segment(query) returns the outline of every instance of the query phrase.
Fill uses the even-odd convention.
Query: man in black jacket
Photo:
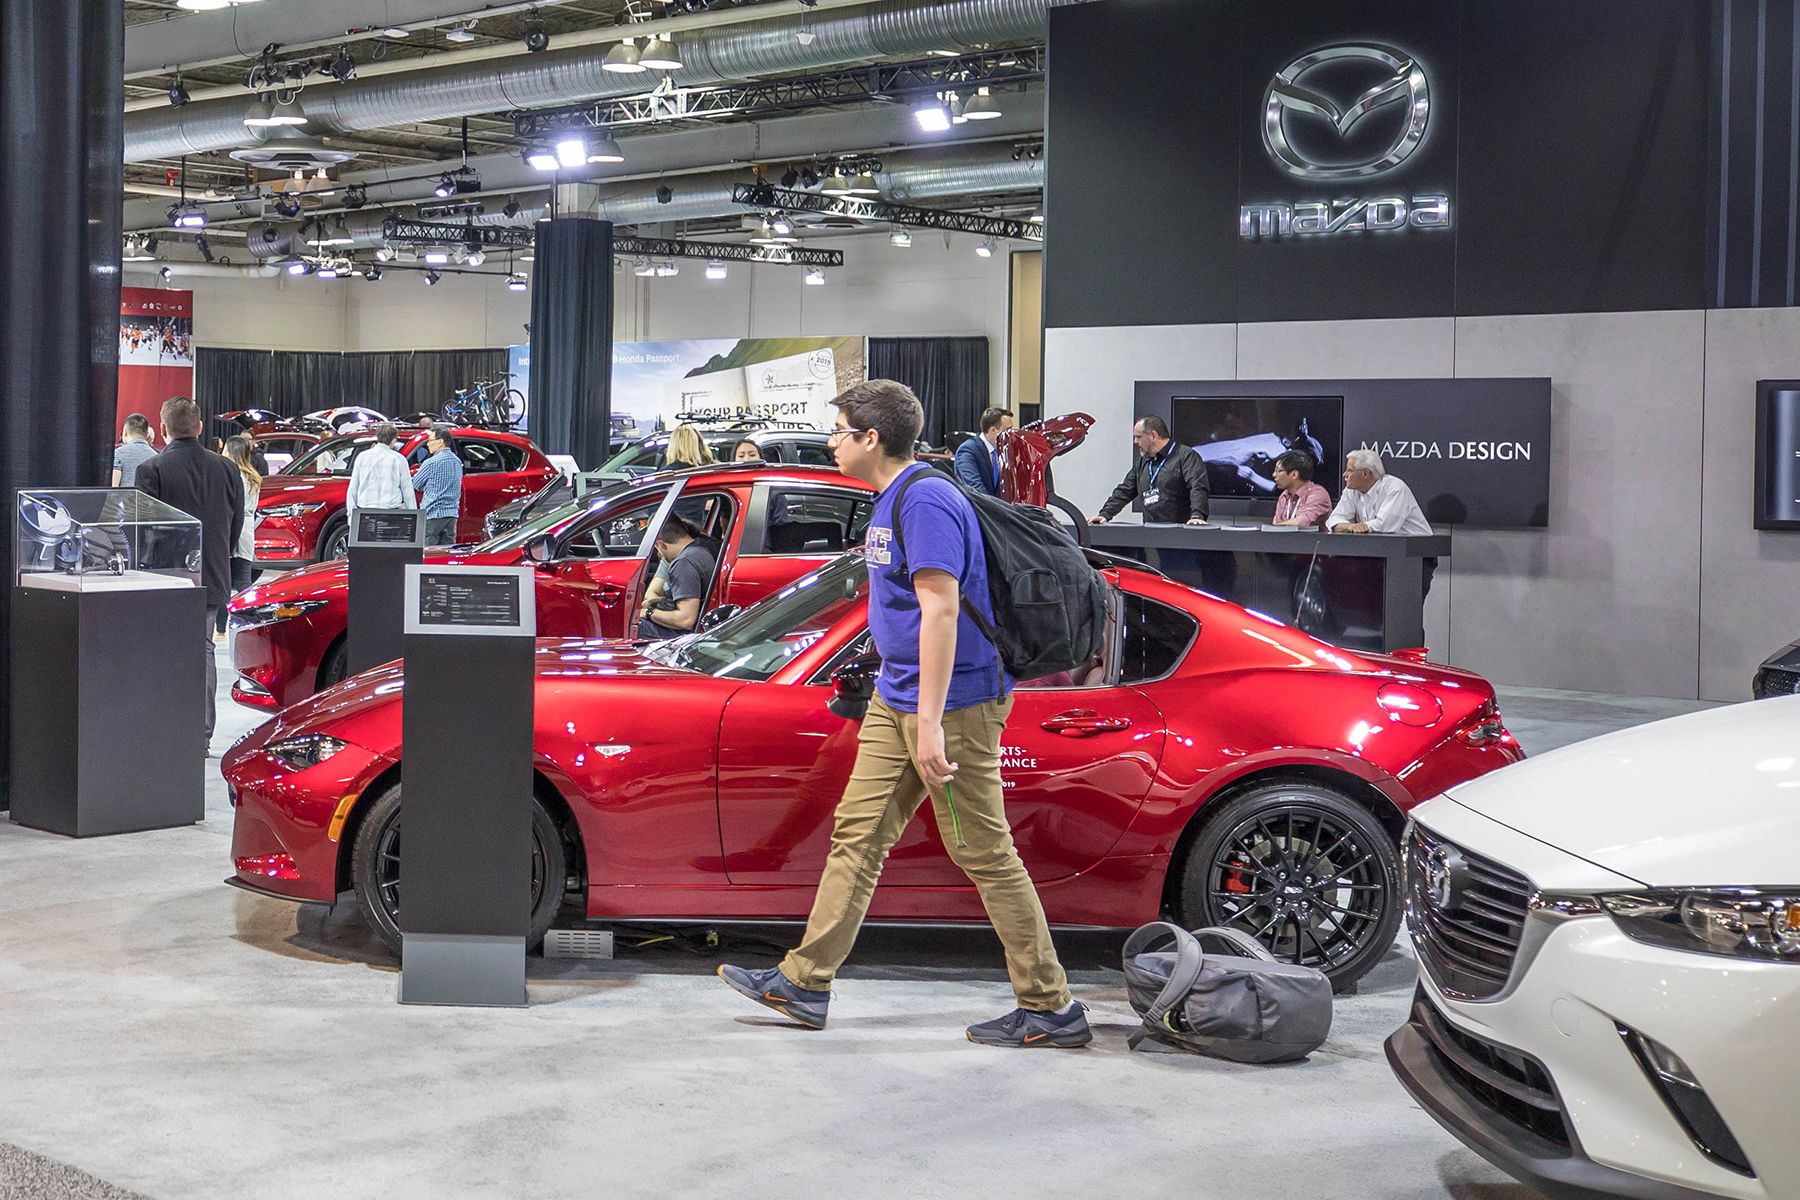
[[[1160,416],[1148,415],[1134,425],[1132,440],[1139,456],[1123,480],[1089,523],[1097,525],[1106,523],[1136,497],[1142,496],[1145,522],[1204,524],[1208,516],[1209,496],[1205,463],[1191,447],[1173,442],[1166,423]]]
[[[139,466],[135,485],[142,491],[198,519],[201,523],[202,579],[207,591],[207,614],[202,633],[206,667],[205,726],[209,746],[215,725],[217,676],[213,632],[218,610],[226,604],[231,594],[230,559],[245,520],[243,485],[236,466],[200,444],[201,416],[198,405],[191,398],[179,397],[165,401],[160,414],[166,450]]]

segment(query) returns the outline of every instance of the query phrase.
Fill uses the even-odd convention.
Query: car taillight
[[[1464,744],[1475,747],[1488,747],[1498,745],[1516,745],[1516,741],[1506,729],[1494,701],[1489,699],[1458,727],[1454,736]]]

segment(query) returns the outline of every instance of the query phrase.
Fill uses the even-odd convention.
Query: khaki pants
[[[993,926],[1003,942],[1010,980],[1021,1007],[1041,1011],[1059,1009],[1072,1001],[1064,970],[1058,961],[1038,895],[1016,851],[1004,809],[999,764],[1000,737],[1013,702],[1010,698],[944,714],[947,759],[959,766],[950,790],[965,845],[956,846],[955,825],[941,789],[930,789],[935,817],[950,857],[976,886]],[[887,856],[928,794],[913,760],[918,724],[916,714],[898,712],[876,697],[862,723],[855,767],[835,814],[833,836],[822,878],[802,941],[780,964],[784,975],[799,987],[825,991],[853,947]]]

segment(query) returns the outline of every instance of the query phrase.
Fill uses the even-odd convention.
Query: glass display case
[[[78,488],[74,489],[21,489],[17,494],[15,536],[17,583],[22,587],[70,591],[98,591],[201,587],[201,524],[196,519],[133,488]]]

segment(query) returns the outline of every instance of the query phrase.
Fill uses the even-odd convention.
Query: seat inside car
[[[767,540],[770,553],[778,554],[839,553],[845,548],[844,530],[840,523],[832,521],[793,521],[771,524],[768,528]]]

